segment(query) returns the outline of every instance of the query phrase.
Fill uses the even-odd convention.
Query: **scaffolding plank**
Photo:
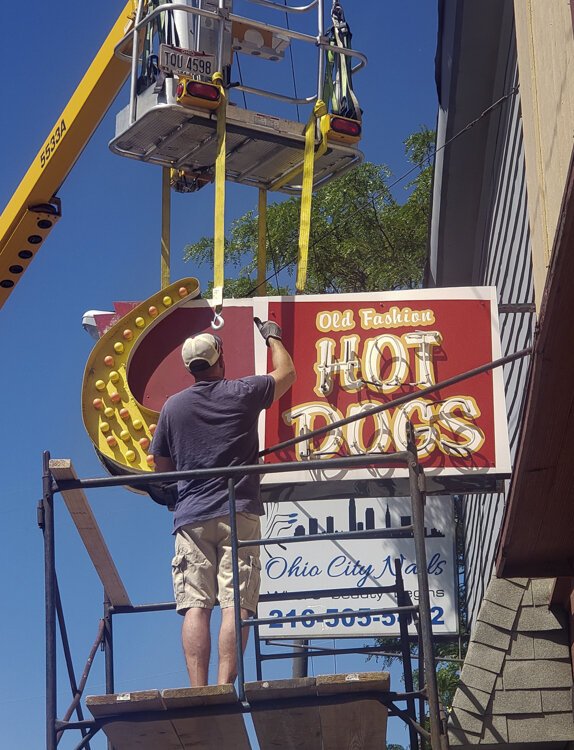
[[[229,714],[219,720],[217,718],[217,705],[237,703],[238,698],[233,685],[197,687],[162,691],[162,698],[165,710],[198,706],[213,707],[213,717],[204,716],[180,718],[173,718],[172,723],[181,744],[181,749],[201,748],[219,750],[226,748],[234,748],[234,750],[251,750],[251,745],[249,741],[242,714]]]
[[[385,747],[387,709],[371,696],[363,697],[365,691],[383,693],[389,690],[389,673],[377,672],[246,683],[246,697],[252,708],[252,717],[261,750],[378,750]],[[95,718],[116,717],[116,721],[104,724],[103,730],[116,750],[222,750],[230,747],[236,750],[251,750],[238,699],[232,685],[174,689],[88,697],[85,703]],[[344,696],[345,700],[330,706],[313,705],[314,699],[323,695]],[[308,700],[308,705],[294,706],[288,703],[293,698]],[[237,703],[237,713],[226,713],[223,708]],[[269,700],[278,703],[268,710],[263,710]],[[190,709],[190,716],[181,716],[181,709]],[[145,713],[154,711],[155,715],[148,722]],[[193,708],[200,709],[201,715],[193,716]],[[130,714],[138,713],[130,722]]]
[[[389,673],[363,673],[317,676],[317,695],[325,695],[352,694],[358,696],[356,701],[321,707],[320,713],[323,748],[327,750],[369,750],[386,747],[386,728],[388,711],[386,707],[375,699],[360,700],[360,693],[365,691],[388,692],[390,684]]]
[[[112,605],[117,606],[130,606],[131,602],[107,546],[84,491],[80,488],[71,490],[64,490],[61,494],[99,577],[103,585],[104,590]],[[78,479],[70,459],[52,459],[48,464],[55,481]]]
[[[318,707],[310,705],[302,708],[289,707],[263,711],[253,711],[252,718],[261,750],[270,750],[275,747],[284,750],[322,750],[320,716]],[[283,680],[250,682],[245,685],[246,698],[253,707],[265,701],[316,695],[316,687],[315,678],[294,678]]]
[[[130,714],[135,712],[156,711],[164,710],[163,702],[159,691],[155,690],[97,696],[87,696],[86,705],[96,719],[111,716],[120,716],[125,717],[120,721],[107,724],[102,728],[115,750],[183,750],[175,729],[169,719],[144,722],[136,722],[130,721]]]
[[[232,685],[163,690],[162,694],[156,690],[99,696],[89,696],[85,703],[95,718],[120,717],[122,719],[104,725],[103,730],[116,750],[192,750],[198,748],[206,750],[221,750],[232,747],[236,750],[252,750],[241,713],[218,716],[218,706],[239,702]],[[202,712],[202,716],[176,717],[168,713],[174,709],[195,708],[213,708],[212,714],[207,716]],[[150,721],[130,721],[130,714],[140,713],[155,711],[157,715]],[[161,712],[165,712],[166,719],[161,718]]]
[[[390,688],[390,675],[386,672],[359,672],[353,673],[326,675],[321,675],[316,677],[317,695],[331,695],[351,692],[355,694],[363,692],[388,692]]]

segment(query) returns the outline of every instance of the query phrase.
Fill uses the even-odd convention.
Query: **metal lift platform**
[[[241,703],[232,685],[145,691],[87,697],[86,704],[116,750],[228,750],[252,750],[243,719],[243,713],[251,713],[260,750],[372,750],[386,747],[387,707],[377,698],[386,699],[389,689],[390,680],[388,672],[343,674],[245,683],[246,703]]]
[[[162,166],[194,173],[207,173],[213,169],[217,153],[217,113],[209,110],[184,106],[176,102],[174,79],[167,79],[163,90],[156,93],[153,86],[137,97],[137,119],[131,123],[129,106],[119,112],[116,119],[116,136],[110,143],[110,150],[118,155]],[[228,180],[264,189],[300,194],[305,140],[305,124],[229,105],[226,113],[227,131],[226,176]],[[354,146],[330,140],[326,152],[316,160],[314,170],[314,188],[318,187],[362,162],[364,154]],[[276,187],[287,172],[298,167],[302,170],[283,186]]]

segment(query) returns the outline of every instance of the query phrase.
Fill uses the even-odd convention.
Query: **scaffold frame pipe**
[[[238,467],[224,467],[181,471],[145,473],[83,479],[55,480],[53,484],[53,491],[61,491],[70,489],[106,487],[130,485],[138,486],[143,484],[167,482],[197,477],[220,476],[229,478],[238,475],[277,473],[284,471],[294,470],[294,466],[300,467],[303,462],[281,462],[274,464],[257,464]],[[406,463],[408,455],[405,451],[395,453],[346,456],[339,458],[306,461],[302,464],[309,470],[325,469],[328,461],[329,468],[358,468],[366,466],[374,466],[397,462]]]
[[[102,618],[99,624],[97,636],[87,658],[86,664],[79,682],[77,688],[76,692],[71,703],[62,720],[64,722],[69,721],[73,713],[79,706],[91,668],[95,656],[97,651],[101,646],[104,634],[104,622]],[[83,720],[84,716],[78,711],[78,720]],[[62,730],[59,730],[57,737],[58,743],[62,734]]]
[[[55,724],[57,713],[56,612],[55,567],[55,541],[54,500],[49,466],[50,454],[46,450],[43,454],[42,493],[42,528],[44,540],[45,613],[46,661],[46,750],[57,750],[57,737]]]
[[[300,650],[308,650],[308,657],[314,657],[353,654],[365,654],[375,656],[387,656],[401,658],[400,654],[388,652],[383,652],[375,647],[344,648],[340,649],[332,648],[319,647],[314,644],[306,645],[301,645],[287,642],[283,643],[271,639],[267,639],[263,642],[268,646],[281,647],[297,649],[293,652],[270,654],[271,653],[260,654],[260,661],[266,661],[295,658],[300,655]],[[413,688],[411,697],[415,698],[419,697],[420,693]]]
[[[239,561],[238,556],[239,552],[237,530],[235,484],[234,477],[230,477],[228,481],[229,505],[229,512],[231,536],[232,566],[232,579],[233,591],[236,649],[238,692],[238,696],[241,703],[245,703],[245,681],[243,651],[243,622],[241,613],[240,598],[239,571]]]
[[[259,618],[253,618],[243,623],[251,626],[268,625],[275,623],[294,623],[308,621],[320,621],[334,618],[333,614],[328,612],[324,613],[305,614],[294,616]],[[408,606],[399,606],[379,608],[369,608],[369,615],[382,615],[395,613],[399,614],[402,613],[409,614],[418,611],[418,605],[412,605]],[[345,616],[352,617],[356,615],[360,617],[363,613],[359,610],[345,610]]]
[[[72,715],[75,710],[79,721],[84,719],[83,712],[80,703],[83,688],[82,684],[78,685],[75,674],[71,651],[58,583],[57,578],[55,579],[55,587],[57,622],[59,629],[62,647],[72,695],[72,702],[64,716],[64,720],[68,720]],[[93,655],[91,651],[84,673],[87,676]],[[60,740],[59,732],[57,735],[57,744]]]
[[[349,540],[360,538],[370,539],[401,538],[409,535],[413,530],[413,526],[400,527],[400,531],[393,529],[373,529],[344,532],[340,533],[336,532],[321,534],[306,535],[305,537],[278,537],[273,541],[278,544],[288,544],[315,541],[331,541],[336,539]],[[262,546],[269,543],[267,539],[260,539],[258,540],[238,540],[238,547],[251,546]]]
[[[103,640],[105,663],[105,675],[106,693],[113,693],[115,684],[114,675],[113,646],[113,622],[112,618],[111,605],[106,596],[104,603],[104,631]]]
[[[350,596],[357,593],[356,587],[354,588],[341,588],[323,589],[307,590],[304,592],[290,592],[289,597],[293,599],[316,598],[320,598],[334,596]],[[366,595],[373,593],[383,594],[396,592],[396,585],[389,585],[387,586],[370,586],[361,588],[361,593]],[[270,594],[261,594],[259,601],[266,602],[280,601],[285,598],[283,594],[276,593]],[[274,537],[273,544],[278,543]]]
[[[422,547],[417,553],[419,589],[422,593],[418,605],[387,607],[372,611],[379,614],[395,613],[418,616],[418,625],[423,636],[419,651],[432,657],[432,626],[430,622],[430,603],[426,602],[427,617],[423,616],[422,599],[429,594],[427,586],[421,585],[420,578],[426,575],[426,555],[424,551],[424,518],[419,480],[423,475],[414,444],[414,429],[409,422],[409,450],[398,454],[352,456],[306,463],[342,467],[350,465],[384,463],[399,458],[408,466],[411,477],[412,497],[413,535]],[[239,544],[235,514],[235,475],[249,473],[266,473],[269,467],[259,464],[248,467],[228,467],[217,469],[159,473],[142,479],[159,481],[177,477],[219,474],[227,477],[230,500],[230,514],[232,530],[232,563],[234,574],[234,601],[239,602],[238,556]],[[268,621],[278,622],[277,618],[250,618],[242,621],[240,607],[235,607],[235,616],[238,678],[240,702],[230,711],[268,710],[272,704],[266,703],[265,709],[250,706],[245,700],[245,678],[242,643],[243,627],[263,625]],[[61,480],[57,482],[50,474],[49,453],[44,456],[43,486],[45,498],[53,500],[53,493],[65,487],[93,487],[114,486],[132,483],[133,477],[129,475],[88,480]],[[70,729],[89,730],[79,747],[85,747],[97,729],[108,723],[108,719],[89,721],[63,722],[56,719],[55,692],[51,695],[47,694],[47,717],[52,720],[52,733]],[[174,608],[174,603],[113,608],[106,603],[105,617],[110,636],[112,614],[124,612],[138,612]],[[387,697],[382,698],[380,694],[373,694],[373,698],[388,706],[421,736],[426,737],[428,732],[410,715],[408,703],[406,712],[397,708]],[[432,682],[428,682],[416,695],[429,698],[429,712],[434,733],[440,733],[440,721],[438,699],[430,703],[433,692]],[[48,554],[50,546],[54,549],[54,533],[48,535],[45,557],[46,581],[55,580],[55,556]],[[113,692],[113,642],[109,637],[106,670],[106,689]],[[315,615],[281,618],[284,622],[325,619],[331,617],[331,613],[319,613]],[[47,675],[54,679],[56,674],[55,649],[47,651]],[[287,466],[293,471],[301,462],[290,462],[279,466],[281,470]],[[318,598],[326,593],[320,591],[307,592],[307,596]],[[46,601],[46,620],[48,625],[50,614],[50,603]],[[324,705],[322,697],[313,698],[312,704]],[[282,699],[276,704],[283,706],[291,703],[290,699]],[[425,673],[434,675],[434,669],[425,665]],[[341,696],[337,696],[332,702],[341,704]],[[440,750],[441,745],[433,743],[433,750]],[[305,697],[304,703],[309,706],[309,698]],[[446,741],[445,736],[439,736],[439,741]],[[361,616],[361,611],[354,611],[354,615]],[[48,750],[55,750],[55,746],[48,745]],[[348,695],[342,701],[353,700]],[[161,718],[169,718],[163,712]],[[399,694],[394,694],[394,699],[398,699]],[[146,721],[151,716],[146,712]],[[363,699],[368,693],[361,693]],[[130,714],[130,721],[136,716]]]
[[[432,750],[440,750],[441,746],[440,715],[440,708],[437,685],[432,636],[432,624],[430,608],[430,597],[427,573],[427,567],[426,548],[424,536],[424,502],[422,490],[424,486],[423,471],[419,463],[416,449],[414,427],[409,420],[407,427],[408,452],[410,453],[409,470],[409,479],[412,517],[415,530],[414,534],[415,556],[417,563],[417,577],[419,596],[418,610],[422,644],[424,649],[425,685],[429,708],[431,742]]]
[[[271,711],[287,707],[292,708],[305,708],[309,706],[325,706],[352,703],[357,700],[357,695],[334,694],[321,694],[289,697],[287,698],[269,699],[255,703],[242,702],[220,703],[216,706],[218,714],[222,716]],[[190,717],[208,717],[212,715],[213,707],[204,705],[197,705],[192,707],[174,708],[159,711],[149,710],[138,712],[134,711],[129,713],[129,720],[135,724],[144,723],[156,720],[171,720],[184,719]],[[394,700],[406,700],[406,694],[390,691],[384,696],[379,692],[368,690],[360,691],[361,700],[374,700],[384,705],[392,708],[397,715],[404,717],[405,713],[392,704]],[[106,725],[121,722],[127,719],[120,714],[100,717],[93,720],[70,722],[64,727],[58,721],[58,729],[77,729],[84,728],[88,729],[101,728]],[[420,733],[425,737],[430,736],[424,728],[419,726]]]
[[[408,619],[404,614],[399,614],[399,620],[400,640],[404,674],[404,684],[407,692],[412,693],[414,689],[412,666],[408,628]],[[397,597],[397,604],[402,605],[411,600],[409,595],[407,595],[404,588],[404,583],[402,573],[402,561],[398,558],[395,562]],[[412,718],[416,720],[416,715],[415,700],[413,696],[406,699],[407,708],[407,712]],[[412,748],[416,748],[418,742],[416,732],[411,724],[409,724],[409,737]]]

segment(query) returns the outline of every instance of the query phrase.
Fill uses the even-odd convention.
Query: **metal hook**
[[[212,329],[217,330],[218,330],[223,327],[224,323],[224,320],[222,316],[219,312],[215,311],[214,312],[214,316],[213,320],[211,324]]]

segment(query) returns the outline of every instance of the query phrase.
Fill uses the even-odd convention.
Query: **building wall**
[[[439,113],[429,261],[427,284],[435,286],[496,285],[499,300],[502,355],[526,348],[532,343],[534,313],[516,309],[534,302],[531,238],[529,224],[529,201],[521,103],[522,82],[518,80],[518,71],[513,0],[443,0],[440,5],[441,21],[437,67],[437,84],[439,92]],[[463,501],[463,515],[469,619],[473,624],[491,576],[499,533],[504,513],[505,493],[467,495]],[[506,366],[504,374],[512,458],[516,451],[529,359],[523,359]]]
[[[521,304],[533,302],[533,286],[524,158],[520,112],[520,100],[516,96],[508,107],[508,117],[502,119],[492,136],[496,144],[495,162],[498,171],[494,191],[485,197],[487,220],[483,233],[482,250],[478,265],[477,283],[497,286],[500,302],[504,305]],[[474,622],[492,572],[498,537],[504,511],[504,494],[482,493],[465,497],[463,517],[466,543],[467,597],[469,621]],[[504,373],[511,454],[513,460],[516,451],[528,364],[528,357],[505,366]],[[501,345],[503,356],[527,347],[532,343],[534,315],[527,312],[500,312]]]
[[[473,283],[496,286],[502,308],[532,303],[534,298],[526,180],[520,101],[520,96],[509,99],[502,117],[493,122],[487,146],[491,159],[484,176],[480,212],[483,220],[477,226],[475,267]],[[469,622],[474,622],[492,572],[498,537],[504,511],[504,494],[481,493],[465,497],[463,511],[466,545],[466,562]],[[525,358],[505,366],[504,373],[511,453],[513,459],[516,451],[529,359]],[[514,311],[500,313],[501,344],[503,356],[528,347],[532,342],[534,314]],[[516,55],[513,36],[508,41],[506,63],[501,69],[501,89],[508,92],[517,84]]]
[[[532,237],[534,275],[537,306],[540,306],[550,255],[552,251],[574,140],[574,41],[571,3],[564,0],[514,0],[514,5],[522,106],[524,123],[524,142],[530,218]]]

